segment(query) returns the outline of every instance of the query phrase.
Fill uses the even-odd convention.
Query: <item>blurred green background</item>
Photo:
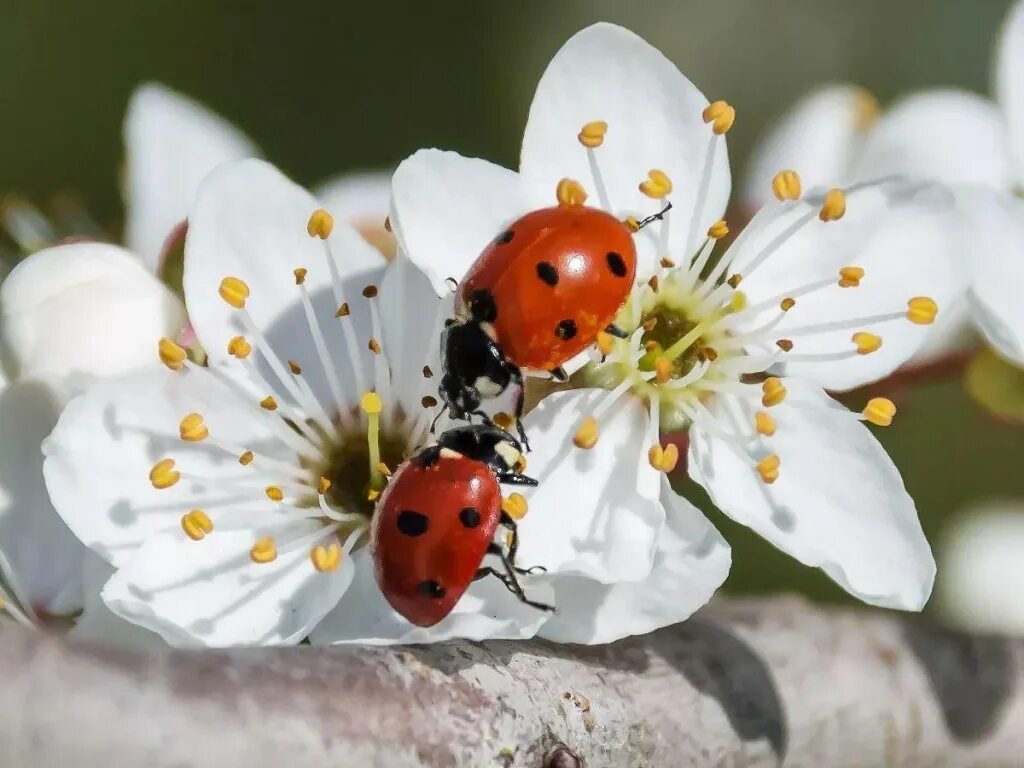
[[[948,84],[988,95],[991,47],[1010,0],[859,0],[680,0],[676,2],[439,2],[398,5],[373,3],[170,0],[0,0],[0,194],[19,193],[44,206],[58,190],[77,194],[100,221],[116,227],[121,215],[117,172],[121,156],[121,120],[131,92],[139,83],[155,79],[199,100],[244,129],[268,157],[300,182],[311,184],[343,170],[391,166],[421,146],[440,146],[513,166],[532,91],[549,57],[572,32],[598,19],[622,22],[659,47],[711,98],[725,98],[738,108],[738,121],[728,140],[734,168],[741,169],[760,128],[809,88],[829,80],[849,80],[870,88],[884,104],[912,89]],[[881,435],[901,468],[932,541],[950,513],[986,498],[1024,498],[1024,429],[997,424],[970,402],[956,380],[922,386],[903,406],[895,426]],[[796,589],[817,597],[840,600],[844,595],[818,572],[800,566],[716,513],[713,517],[736,548],[730,589],[748,591]]]

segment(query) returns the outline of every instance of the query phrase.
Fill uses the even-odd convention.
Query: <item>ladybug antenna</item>
[[[672,208],[672,202],[667,202],[665,208],[659,212],[645,218],[637,222],[636,227],[637,231],[638,231],[655,221],[661,221],[664,217]]]
[[[430,433],[433,434],[435,433],[435,429],[438,422],[441,417],[449,408],[449,405],[446,401],[434,418],[431,423],[430,429]]]

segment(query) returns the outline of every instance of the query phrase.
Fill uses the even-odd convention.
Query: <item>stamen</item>
[[[345,294],[344,284],[334,258],[332,247],[328,238],[321,238],[325,257],[331,278],[332,292],[338,308],[334,316],[340,320],[351,371],[355,380],[356,392],[362,392],[367,388],[361,358],[353,324],[343,320],[351,314]]]
[[[599,436],[599,420],[623,394],[630,389],[634,382],[627,378],[620,383],[616,388],[607,393],[595,408],[591,415],[584,418],[577,429],[573,439],[575,445],[582,449],[590,449],[597,443]]]
[[[208,429],[201,414],[197,413],[190,413],[181,420],[179,427],[179,433],[182,440],[189,442],[200,442],[206,439],[209,435]]]
[[[254,454],[251,450],[247,450],[239,456],[238,462],[242,465],[247,466],[253,462],[254,458]]]
[[[332,543],[326,546],[322,545],[318,545],[311,550],[310,554],[312,563],[316,571],[323,573],[336,571],[340,567],[342,553],[340,546],[336,543]]]
[[[372,335],[367,346],[374,355],[375,390],[383,400],[393,405],[396,401],[391,396],[391,369],[388,357],[377,340],[383,338],[382,326],[378,304],[375,300],[378,294],[377,286],[371,284],[364,288],[363,295],[368,301],[370,311]]]
[[[214,530],[213,523],[207,514],[201,509],[195,509],[184,515],[181,520],[181,526],[186,535],[194,541],[199,541]]]
[[[166,489],[171,487],[179,481],[181,476],[180,472],[174,469],[176,462],[168,457],[157,462],[152,468],[149,474],[149,478],[154,488],[159,489]]]
[[[797,172],[793,170],[784,170],[776,174],[773,178],[771,184],[774,196],[780,201],[794,201],[800,198],[802,191],[800,178]]]
[[[603,331],[598,333],[596,344],[597,342],[597,347],[601,354],[606,357],[613,351],[616,341],[615,337],[608,333]]]
[[[929,297],[916,297],[908,300],[908,309],[906,316],[912,323],[923,325],[928,325],[932,324],[938,311],[938,307],[935,301]]]
[[[851,340],[857,345],[857,354],[864,355],[877,351],[882,345],[882,338],[869,332],[858,332],[853,334]]]
[[[785,352],[790,352],[793,348],[793,344],[792,340],[783,338],[776,341],[778,348]]]
[[[606,187],[597,160],[594,150],[602,145],[608,127],[605,121],[593,121],[584,125],[578,135],[578,140],[586,149],[589,167],[601,207],[608,212],[612,210]]]
[[[667,474],[672,472],[675,468],[679,459],[679,451],[677,445],[673,443],[663,447],[659,442],[649,448],[648,457],[650,465],[656,470]]]
[[[230,355],[240,360],[244,360],[248,358],[252,350],[251,346],[244,337],[239,335],[232,338],[227,345],[227,350]]]
[[[367,414],[368,420],[367,438],[368,444],[368,455],[371,490],[378,491],[384,487],[386,481],[380,470],[380,450],[379,445],[380,415],[383,408],[381,397],[373,391],[365,393],[361,399],[362,410]]]
[[[662,199],[672,192],[673,187],[670,178],[662,171],[657,169],[648,170],[648,178],[639,184],[639,191],[643,194],[653,199]]]
[[[776,431],[776,422],[774,418],[766,412],[762,411],[755,412],[755,426],[756,430],[760,435],[768,437],[773,436]]]
[[[580,143],[587,148],[592,149],[602,146],[608,127],[607,123],[603,121],[593,121],[585,124],[582,128],[577,137]]]
[[[260,539],[254,544],[250,550],[250,557],[253,562],[259,564],[264,564],[269,563],[275,560],[277,556],[277,549],[276,544],[273,538],[268,536]]]
[[[770,377],[762,383],[762,403],[764,407],[773,407],[782,403],[785,399],[787,391],[781,379],[777,377]]]
[[[271,485],[265,488],[265,493],[268,499],[275,502],[281,502],[284,498],[284,494],[281,488],[277,486]]]
[[[182,347],[167,337],[162,337],[158,343],[158,352],[160,361],[171,370],[176,371],[182,367],[187,357],[187,351]]]
[[[260,401],[260,407],[264,409],[272,412],[277,410],[278,405],[275,399],[271,396],[268,396]]]
[[[731,128],[735,120],[735,109],[724,100],[718,100],[708,105],[703,111],[702,115],[704,122],[712,124],[712,130],[717,135],[721,135],[727,133]]]
[[[851,287],[859,287],[861,279],[863,279],[865,272],[863,268],[855,266],[848,266],[840,269],[839,274],[840,278],[838,282],[839,286],[844,288]]]
[[[558,182],[556,189],[556,195],[559,205],[566,207],[578,207],[583,205],[587,198],[587,194],[580,183],[572,179],[564,178]]]
[[[729,230],[727,222],[724,220],[720,220],[709,228],[707,234],[709,238],[716,240],[724,238],[729,234]]]
[[[775,482],[779,477],[780,457],[776,454],[771,454],[758,462],[756,466],[757,471],[764,483],[771,484]]]
[[[828,222],[838,220],[842,218],[846,211],[846,197],[844,191],[838,188],[832,188],[826,194],[824,202],[819,213],[819,217],[822,222]]]
[[[243,309],[250,294],[249,286],[242,280],[238,278],[229,276],[224,278],[221,282],[219,288],[219,294],[223,300],[231,306],[237,309]]]
[[[325,240],[332,234],[334,223],[333,217],[325,209],[318,209],[311,214],[307,224],[307,232],[310,237],[316,237],[322,240]]]
[[[528,508],[528,504],[526,499],[523,495],[514,492],[503,498],[501,504],[501,510],[511,517],[512,519],[517,521],[522,519],[527,514]]]
[[[896,407],[892,401],[886,398],[877,397],[869,400],[862,413],[864,419],[877,426],[882,427],[887,427],[891,425],[896,412]]]

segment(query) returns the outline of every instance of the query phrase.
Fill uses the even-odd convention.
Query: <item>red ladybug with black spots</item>
[[[520,387],[515,416],[521,440],[529,447],[520,421],[523,403],[523,369],[549,372],[556,379],[565,380],[564,363],[594,343],[601,330],[620,336],[624,334],[611,323],[633,287],[637,258],[631,230],[622,222],[603,210],[581,205],[560,205],[531,212],[516,220],[484,249],[458,287],[454,318],[447,323],[441,342],[443,375],[439,387],[440,397],[454,419],[489,418],[480,408],[482,400],[499,396],[512,384]],[[664,211],[639,223],[640,227],[664,215]]]
[[[390,605],[411,623],[428,628],[447,617],[472,581],[490,575],[498,577],[521,602],[544,611],[553,607],[527,599],[517,575],[530,572],[515,566],[518,537],[516,522],[502,507],[501,483],[522,486],[537,486],[537,481],[522,474],[525,464],[520,443],[503,430],[485,423],[450,429],[441,435],[437,444],[421,450],[398,467],[379,499],[371,534],[371,551],[377,583]],[[500,525],[511,533],[507,548],[494,540]],[[481,564],[487,555],[494,555],[502,569]]]

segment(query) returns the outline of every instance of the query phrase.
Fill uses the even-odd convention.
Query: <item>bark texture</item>
[[[14,628],[0,632],[0,762],[5,766],[304,767],[419,768],[638,768],[728,766],[1007,766],[1024,764],[1024,640],[966,635],[889,613],[826,609],[793,599],[718,603],[682,625],[602,647],[570,647],[541,642],[454,643],[427,647],[261,649],[140,654],[43,638]]]

